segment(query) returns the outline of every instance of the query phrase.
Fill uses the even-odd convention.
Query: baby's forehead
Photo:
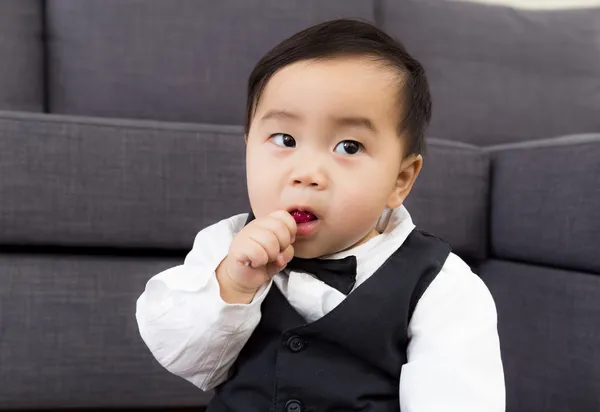
[[[357,58],[333,59],[304,61],[293,63],[276,72],[268,81],[258,102],[255,119],[302,122],[319,118],[323,121],[352,120],[338,123],[349,125],[358,125],[366,119],[373,125],[383,122],[388,122],[390,118],[396,120],[401,109],[399,94],[402,88],[402,82],[400,76],[388,67],[376,61]]]
[[[379,58],[375,58],[368,56],[342,56],[337,57],[301,60],[284,66],[276,71],[267,82],[267,87],[274,83],[279,87],[284,83],[327,79],[348,87],[355,85],[360,85],[361,81],[368,80],[389,84],[399,85],[404,77],[403,73],[388,63]]]

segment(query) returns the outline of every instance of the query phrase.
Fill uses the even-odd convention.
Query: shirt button
[[[297,400],[290,400],[286,403],[285,408],[286,412],[302,412],[303,410],[302,404]]]
[[[293,336],[288,339],[287,344],[288,348],[293,352],[298,352],[302,351],[305,347],[306,346],[305,342],[299,337],[297,336]]]

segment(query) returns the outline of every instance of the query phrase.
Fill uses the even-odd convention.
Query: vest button
[[[305,347],[306,346],[305,342],[299,337],[297,336],[293,336],[288,339],[287,344],[288,348],[293,352],[298,352],[302,351]]]
[[[297,400],[290,400],[286,403],[285,408],[286,412],[302,412],[303,410],[302,404]]]

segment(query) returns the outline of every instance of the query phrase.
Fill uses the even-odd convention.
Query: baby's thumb
[[[268,269],[267,270],[270,277],[275,275],[284,269],[289,262],[294,256],[294,249],[292,245],[289,245],[284,251],[280,253],[276,260],[268,265]]]

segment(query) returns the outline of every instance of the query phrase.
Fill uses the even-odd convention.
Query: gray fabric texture
[[[600,277],[595,275],[499,261],[489,261],[481,267],[480,274],[494,297],[498,311],[498,323],[507,390],[507,412],[575,412],[600,410],[600,301]]]
[[[43,115],[0,113],[0,244],[31,245],[139,247],[190,249],[195,235],[202,228],[223,218],[248,211],[245,177],[245,147],[241,128],[167,124],[156,122],[115,121]]]
[[[430,82],[433,96],[433,116],[430,133],[437,137],[483,145],[512,142],[543,138],[566,134],[600,132],[600,7],[588,9],[529,10],[463,1],[429,0],[383,0],[380,18],[382,28],[401,40],[423,64]]]
[[[242,124],[246,97],[246,82],[252,68],[269,49],[285,38],[314,23],[340,17],[356,17],[372,21],[373,5],[371,0],[332,0],[324,2],[319,0],[283,2],[275,0],[236,0],[211,2],[190,0],[87,0],[83,2],[68,0],[54,0],[48,3],[48,16],[51,77],[50,84],[51,112],[55,113],[224,124]]]
[[[108,247],[147,247],[189,250],[196,233],[204,227],[226,217],[249,211],[245,175],[245,147],[240,127],[194,125],[6,113],[0,113],[0,228],[0,244]],[[432,140],[423,172],[406,204],[419,227],[432,232],[448,241],[457,253],[479,259],[485,256],[489,157],[479,149],[465,145]]]
[[[491,229],[491,245],[494,256],[506,259],[524,261],[582,271],[600,273],[600,216],[600,134],[595,135],[567,137],[511,146],[504,146],[492,152],[493,162]]]
[[[430,232],[446,240],[451,246],[454,252],[471,260],[480,260],[486,257],[487,250],[488,228],[490,159],[488,154],[474,146],[435,139],[430,139],[428,151],[424,158],[423,169],[405,203],[412,216],[415,223],[419,228]]]
[[[0,5],[0,110],[43,111],[43,76],[42,11],[42,0],[1,0]]]
[[[110,407],[191,406],[204,404],[209,396],[181,378],[172,375],[156,362],[140,337],[135,318],[135,303],[149,277],[163,270],[181,263],[183,259],[170,259],[92,256],[22,255],[18,254],[8,255],[0,253],[0,311],[2,318],[0,325],[0,409],[18,408],[22,409],[80,407]]]

